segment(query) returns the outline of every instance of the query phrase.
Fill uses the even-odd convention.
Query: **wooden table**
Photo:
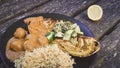
[[[101,50],[97,53],[95,58],[92,60],[91,64],[86,64],[86,68],[120,68],[120,32],[120,0],[0,0],[0,34],[3,34],[8,26],[10,26],[13,22],[17,21],[17,20],[29,15],[33,14],[42,13],[57,13],[69,16],[79,20],[83,23],[88,26],[90,30],[94,33],[96,39],[98,39],[102,45],[100,46],[102,46]],[[90,5],[94,5],[92,4],[97,4],[101,6],[103,9],[104,13],[102,19],[96,22],[89,20],[86,14],[87,9]],[[5,68],[2,62],[0,60],[0,68]],[[90,66],[87,66],[88,65]]]

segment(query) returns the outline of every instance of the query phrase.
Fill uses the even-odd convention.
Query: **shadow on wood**
[[[75,59],[76,65],[75,63],[74,68],[89,68],[92,63],[93,61],[94,63],[94,60],[97,54],[95,54],[91,56],[85,58],[73,57]]]

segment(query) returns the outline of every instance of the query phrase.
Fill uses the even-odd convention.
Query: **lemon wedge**
[[[103,12],[102,8],[98,5],[93,5],[89,7],[87,11],[87,14],[89,18],[90,19],[94,21],[97,21],[101,19],[103,14]]]

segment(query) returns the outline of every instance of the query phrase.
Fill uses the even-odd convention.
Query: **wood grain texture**
[[[40,13],[56,13],[63,14],[69,16],[76,16],[76,17],[75,18],[79,20],[90,28],[95,35],[97,39],[98,38],[99,38],[106,34],[106,32],[112,28],[113,28],[114,25],[119,23],[118,20],[120,20],[120,1],[118,0],[102,0],[99,2],[98,2],[99,0],[53,0],[49,2],[45,3],[47,4],[40,5],[41,3],[40,0],[28,0],[31,2],[29,2],[26,0],[19,0],[21,2],[17,2],[17,0],[13,0],[13,2],[12,0],[10,5],[10,3],[6,4],[7,2],[4,3],[3,7],[7,7],[2,10],[0,9],[0,22],[5,21],[7,21],[4,24],[0,25],[0,34],[3,34],[7,28],[9,26],[16,21],[28,15]],[[94,59],[94,63],[92,59],[92,64],[90,68],[118,68],[120,62],[117,61],[120,61],[120,36],[120,24],[115,27],[116,28],[113,32],[108,35],[107,35],[100,41],[102,45],[102,47],[99,53],[98,52],[95,58]],[[97,1],[98,3],[96,4],[98,4],[103,8],[104,12],[103,18],[100,21],[96,22],[90,21],[87,17],[85,9],[92,4],[96,3]],[[19,5],[20,8],[16,8],[15,5]],[[30,10],[31,8],[32,7],[35,8],[32,10]],[[76,15],[79,13],[81,13],[77,16]],[[30,6],[29,5],[29,4],[33,4]],[[38,7],[34,7],[35,5]],[[81,11],[85,10],[84,12]],[[2,6],[0,6],[1,9]],[[9,12],[7,11],[10,10]],[[11,18],[14,17],[16,18]],[[46,1],[48,0],[44,0]],[[29,7],[27,7],[28,5]],[[29,9],[30,11],[28,11]],[[44,4],[44,1],[43,2]],[[21,11],[18,11],[19,10]],[[21,16],[18,16],[19,15]],[[8,20],[9,19],[11,20]],[[84,62],[83,63],[84,65]],[[0,67],[1,68],[1,65]]]
[[[90,5],[95,3],[99,1],[100,0],[90,0],[92,1],[88,0],[52,0],[52,1],[45,4],[39,7],[32,11],[27,13],[29,16],[29,14],[42,13],[56,13],[63,14],[69,16],[75,16],[73,15],[77,12],[81,12],[82,11]]]
[[[43,13],[56,13],[63,14],[68,16],[72,16],[72,14],[77,13],[75,12],[80,11],[85,10],[83,9],[90,5],[98,1],[99,0],[91,0],[93,1],[85,0],[70,0],[72,1],[64,0],[53,0],[39,7],[34,9],[35,10],[32,10],[22,15],[16,17],[10,20],[9,20],[0,26],[0,30],[1,28],[0,32],[3,33],[4,33],[7,27],[13,23],[13,22],[18,20],[24,17],[32,14]]]
[[[33,9],[31,8],[35,8],[35,7],[40,5],[48,1],[49,0],[8,0],[6,1],[7,0],[3,1],[0,2],[2,3],[3,2],[3,4],[1,4],[0,8],[0,23],[1,23],[13,17],[28,11],[29,10]]]
[[[94,62],[93,63],[90,68],[119,68],[120,66],[119,67],[120,63],[120,22],[116,27],[116,28],[113,32],[106,36],[100,41],[102,46],[102,47],[99,53],[98,52]]]
[[[5,68],[4,63],[3,65],[1,58],[0,60],[0,68]]]
[[[11,2],[15,0],[0,0],[0,6],[4,4],[10,3]]]
[[[5,22],[4,24],[0,25],[0,34],[2,34],[6,31],[7,27],[8,27],[13,23],[18,20],[28,15],[39,13],[48,13],[46,12],[50,13],[54,13],[52,12],[57,13],[58,13],[70,16],[74,16],[73,15],[77,13],[75,12],[81,12],[82,11],[90,5],[97,2],[99,0],[91,0],[93,1],[85,0],[69,0],[71,1],[65,0],[55,0],[51,1],[45,4],[40,6],[41,7],[35,8],[35,9],[28,12],[22,15],[16,17],[12,19]],[[14,15],[19,14],[22,12],[26,12],[27,11],[22,11],[19,13],[17,13],[12,15],[8,18],[7,17],[0,19],[4,21],[5,20],[10,18],[16,16]],[[7,12],[5,16],[7,16],[8,15],[9,17],[9,12],[7,15]],[[20,10],[24,8],[25,7],[21,7]],[[16,11],[20,9],[18,9],[13,10]]]
[[[76,17],[75,18],[79,20],[90,28],[90,31],[91,29],[93,33],[97,39],[101,38],[102,36],[106,34],[106,32],[119,22],[116,21],[120,20],[120,1],[118,0],[108,0],[110,1],[104,0],[102,0],[96,4],[100,5],[103,9],[103,15],[102,19],[96,22],[94,22],[88,19],[87,12],[87,10],[80,14]]]

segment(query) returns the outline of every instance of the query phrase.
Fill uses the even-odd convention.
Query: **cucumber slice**
[[[83,36],[83,31],[82,33],[80,29],[78,25],[75,29],[75,32],[79,34],[82,34]]]
[[[55,32],[55,37],[63,37],[64,34],[61,32],[57,32],[56,34]]]
[[[54,38],[54,34],[56,33],[53,32],[51,32],[46,35],[46,36],[49,42],[52,42]]]
[[[71,36],[74,31],[73,30],[70,30],[66,31],[64,35],[63,40],[70,40]]]
[[[72,35],[72,37],[76,37],[77,35],[78,34],[74,31]]]
[[[72,25],[71,25],[70,29],[75,29],[77,26],[77,24],[75,23]]]
[[[57,22],[53,28],[53,31],[56,32],[62,32],[62,26],[60,25],[63,25],[59,22]]]

